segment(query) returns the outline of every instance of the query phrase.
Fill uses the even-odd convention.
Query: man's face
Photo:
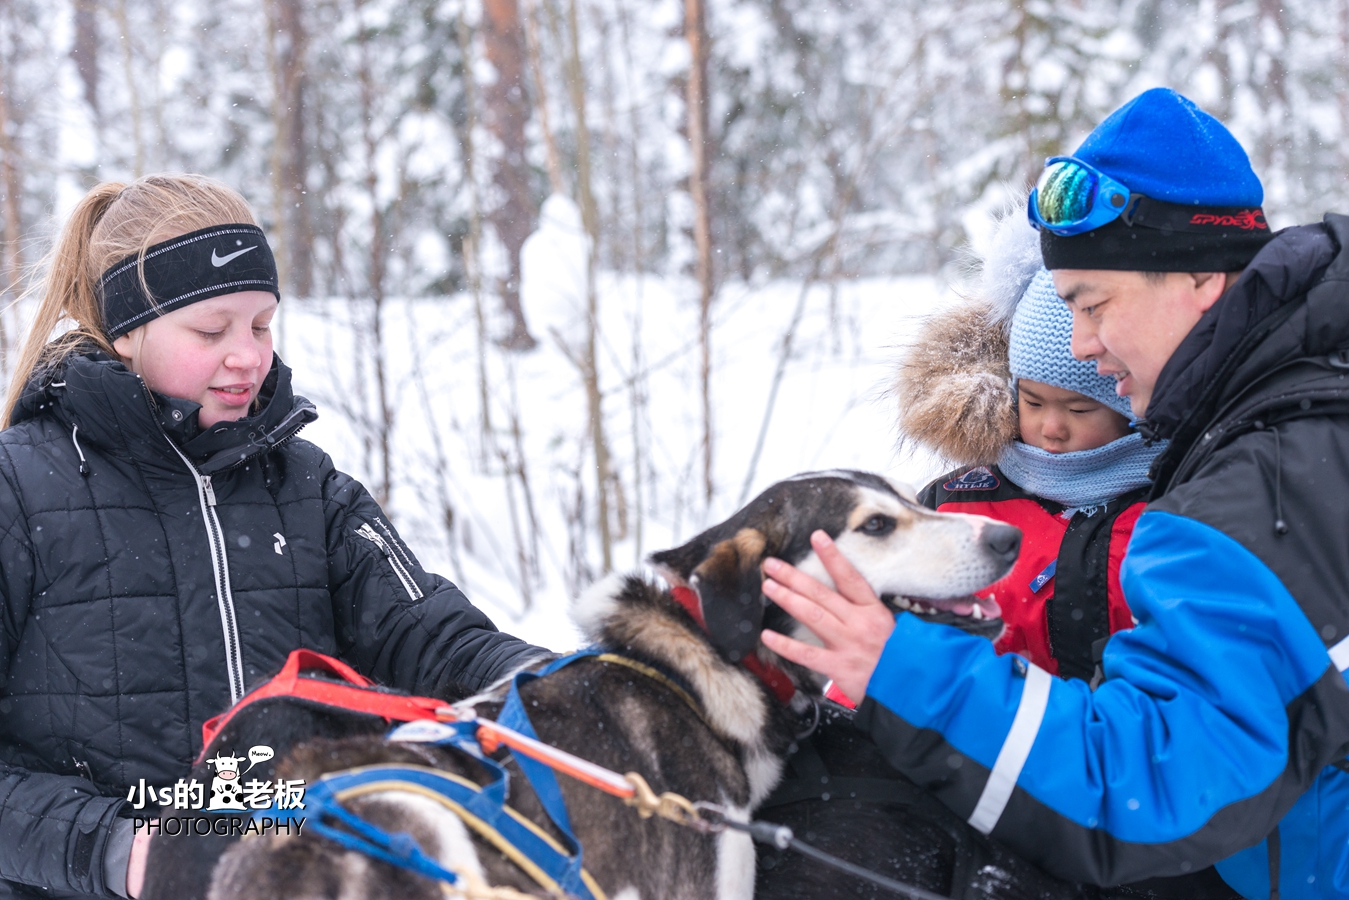
[[[1129,396],[1132,412],[1141,419],[1149,405],[1158,377],[1169,358],[1203,315],[1221,295],[1226,282],[1222,273],[1168,273],[1154,278],[1139,272],[1063,269],[1052,272],[1056,290],[1073,312],[1072,355],[1079,360],[1096,361],[1098,374],[1116,378],[1118,395]]]

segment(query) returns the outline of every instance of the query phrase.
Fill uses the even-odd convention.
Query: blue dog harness
[[[411,836],[402,832],[390,834],[346,809],[341,802],[377,792],[397,791],[425,796],[450,809],[471,829],[507,856],[546,890],[588,900],[607,900],[603,891],[584,868],[582,848],[573,831],[557,776],[549,765],[517,752],[513,756],[561,836],[560,842],[506,804],[510,778],[508,770],[484,753],[477,735],[480,724],[476,721],[443,722],[424,719],[402,724],[387,735],[387,740],[450,746],[469,754],[491,774],[491,781],[481,786],[460,776],[427,767],[404,764],[371,765],[325,774],[305,791],[305,815],[307,829],[343,847],[415,873],[453,885],[461,879],[425,853]],[[549,675],[579,660],[594,658],[624,665],[664,684],[701,715],[696,703],[686,690],[663,673],[638,662],[590,647],[554,661],[536,672],[519,672],[513,677],[497,724],[535,741],[539,740],[519,693],[520,685]],[[280,822],[297,822],[303,815],[295,810],[256,810],[252,817],[259,820],[265,812]]]
[[[461,878],[426,854],[409,834],[387,832],[346,809],[341,803],[374,793],[394,791],[427,797],[453,812],[473,831],[513,861],[546,891],[587,900],[606,900],[605,894],[582,867],[579,848],[573,853],[505,803],[510,774],[501,765],[486,757],[476,757],[494,778],[482,786],[460,776],[427,767],[404,764],[371,765],[324,775],[305,794],[308,830],[341,846],[434,880],[456,885]],[[421,722],[399,727],[390,737],[399,740],[398,732],[408,728],[423,731],[417,741],[452,745],[472,754],[474,722],[443,724]],[[302,815],[295,810],[286,810],[278,821],[296,821]],[[426,740],[425,732],[433,729],[441,733],[435,740]]]

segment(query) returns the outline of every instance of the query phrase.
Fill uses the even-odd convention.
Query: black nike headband
[[[250,224],[230,224],[201,229],[152,246],[143,255],[134,254],[112,266],[101,276],[98,286],[104,315],[105,330],[109,339],[116,339],[153,318],[182,307],[212,297],[255,289],[275,294],[280,299],[277,272],[273,255],[261,229]]]

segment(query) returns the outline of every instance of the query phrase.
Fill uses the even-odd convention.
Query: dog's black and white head
[[[851,471],[808,473],[773,485],[730,518],[679,547],[653,554],[649,560],[672,588],[688,588],[697,593],[707,631],[698,628],[672,594],[633,574],[611,576],[586,590],[573,604],[573,618],[592,641],[651,661],[679,675],[700,699],[708,722],[721,737],[742,745],[753,805],[761,801],[777,782],[796,716],[806,714],[824,686],[822,677],[772,654],[759,639],[764,627],[819,644],[814,634],[762,595],[761,562],[770,555],[785,560],[828,584],[833,584],[810,544],[810,534],[823,529],[876,592],[895,610],[910,610],[936,622],[953,624],[993,640],[1003,628],[996,602],[973,596],[1010,571],[1019,550],[1020,530],[983,517],[937,513],[918,505],[912,493],[875,474]],[[787,711],[769,697],[765,685],[740,664],[750,653],[784,671],[799,689]]]
[[[760,648],[759,633],[766,627],[811,640],[804,627],[762,596],[760,563],[769,556],[780,558],[829,585],[833,582],[808,542],[811,532],[822,528],[888,605],[995,640],[1004,629],[996,601],[974,595],[1010,571],[1020,549],[1020,530],[984,517],[938,513],[919,505],[910,491],[875,474],[853,471],[806,473],[773,485],[730,518],[679,547],[651,555],[651,562],[672,586],[686,585],[699,593],[711,640],[728,660],[735,661]]]

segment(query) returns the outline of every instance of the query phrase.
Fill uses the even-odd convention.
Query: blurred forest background
[[[837,432],[876,450],[860,460],[844,451],[773,456],[772,448],[823,432],[775,433],[773,410],[791,379],[874,366],[844,397],[826,392],[818,402],[843,408],[873,398],[886,353],[904,329],[882,313],[909,296],[915,314],[939,297],[992,211],[1029,186],[1047,155],[1069,152],[1106,113],[1139,91],[1161,83],[1183,91],[1229,125],[1251,153],[1276,227],[1349,207],[1349,2],[1313,0],[211,0],[0,0],[0,292],[0,359],[7,368],[32,300],[19,300],[64,214],[90,184],[158,171],[198,171],[226,180],[252,201],[275,248],[285,290],[279,348],[333,415],[323,445],[372,487],[419,550],[521,621],[542,597],[559,597],[731,511],[756,487],[814,460],[895,468],[889,433]]]

